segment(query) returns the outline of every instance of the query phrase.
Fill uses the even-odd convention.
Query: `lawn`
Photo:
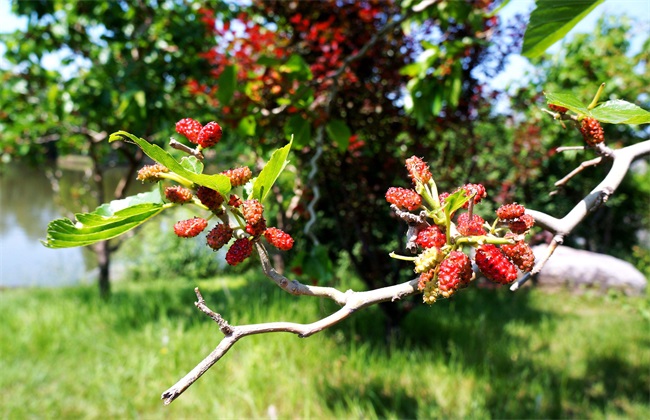
[[[527,289],[519,292],[471,289],[431,307],[419,305],[407,316],[399,335],[387,344],[384,337],[382,316],[378,308],[365,309],[336,327],[304,340],[286,333],[245,338],[176,401],[165,408],[159,396],[215,347],[221,336],[216,324],[194,307],[193,283],[182,281],[140,283],[116,282],[112,298],[106,302],[99,299],[94,287],[47,289],[7,289],[0,292],[0,413],[3,418],[49,417],[56,418],[236,418],[248,417],[313,418],[432,418],[439,417],[506,418],[609,417],[650,418],[650,298],[613,295],[554,293]],[[229,276],[197,282],[210,308],[221,312],[232,325],[276,320],[310,322],[334,310],[333,304],[313,298],[290,296],[256,276]]]

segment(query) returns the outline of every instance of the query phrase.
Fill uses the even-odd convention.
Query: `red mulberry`
[[[174,226],[174,231],[177,236],[185,238],[195,237],[200,233],[206,228],[208,223],[206,219],[200,218],[194,217],[196,218],[181,221],[177,222]]]
[[[505,244],[501,246],[501,248],[505,255],[521,270],[525,272],[529,272],[534,268],[535,258],[533,252],[526,242],[522,241],[519,241],[514,244]]]
[[[246,228],[245,227],[246,232],[252,236],[256,237],[259,236],[264,233],[267,228],[266,222],[265,218],[262,217],[257,223],[253,224],[247,223]]]
[[[451,296],[457,289],[468,284],[471,280],[473,273],[470,260],[468,256],[462,252],[458,251],[452,251],[448,257],[441,262],[438,271],[438,288],[441,295],[447,298]]]
[[[208,233],[207,238],[207,245],[211,248],[216,251],[222,247],[230,241],[233,235],[233,231],[228,225],[222,224],[218,224]]]
[[[581,121],[581,125],[580,130],[586,143],[592,146],[604,142],[604,132],[599,122],[595,119],[590,117],[586,117]]]
[[[186,137],[191,143],[198,144],[199,134],[203,128],[201,124],[197,121],[191,118],[184,118],[177,122],[175,126],[177,132],[182,135]]]
[[[206,207],[212,211],[217,211],[220,207],[224,200],[224,197],[218,192],[210,188],[203,186],[199,186],[197,189],[196,194],[199,199]]]
[[[173,186],[165,188],[165,195],[168,200],[173,203],[180,204],[184,204],[192,201],[193,194],[189,189],[179,186]]]
[[[470,197],[473,195],[474,204],[478,204],[482,199],[486,197],[486,192],[485,187],[481,184],[467,184],[461,187],[465,191],[467,196]],[[469,202],[465,204],[464,208],[468,208]]]
[[[272,245],[281,250],[286,251],[292,248],[294,243],[294,239],[287,233],[277,228],[272,227],[267,229],[264,233],[265,239]]]
[[[387,201],[392,204],[396,205],[398,208],[407,210],[412,211],[417,209],[421,206],[422,200],[421,196],[416,192],[412,190],[408,189],[395,187],[390,187],[387,192],[385,196]]]
[[[218,123],[212,121],[205,125],[200,131],[198,135],[197,142],[202,148],[207,148],[212,146],[218,143],[222,136],[222,129]]]
[[[425,184],[431,180],[432,176],[428,164],[420,158],[416,156],[412,156],[406,160],[406,167],[409,173],[409,177],[410,177],[414,184],[418,181]]]
[[[436,225],[426,227],[425,229],[419,231],[415,242],[423,248],[429,248],[434,247],[439,248],[443,247],[446,243],[446,236],[440,227]]]
[[[239,238],[232,244],[227,252],[226,256],[226,260],[229,265],[235,266],[242,262],[249,257],[252,252],[252,242],[246,238]]]
[[[263,213],[263,205],[256,199],[252,199],[243,201],[242,206],[242,212],[245,219],[248,224],[254,225],[258,223],[262,219]]]
[[[534,219],[531,215],[525,214],[520,217],[516,219],[508,220],[507,222],[510,229],[513,233],[518,234],[522,234],[528,231],[534,224]]]
[[[562,113],[566,113],[568,110],[568,108],[557,105],[551,104],[548,105],[548,106],[551,111]]]
[[[433,280],[435,273],[435,269],[431,269],[431,270],[421,273],[419,277],[418,286],[418,290],[423,291],[428,283],[432,280]]]
[[[494,245],[490,244],[486,244],[478,247],[475,257],[475,262],[483,274],[489,279],[494,282],[502,284],[509,284],[516,280],[517,276],[517,270],[515,266],[504,254],[501,250]]]
[[[459,233],[464,236],[478,236],[485,235],[486,232],[483,226],[485,222],[483,218],[476,214],[472,214],[472,220],[469,220],[469,213],[463,213],[458,217],[457,224],[457,228]]]
[[[231,194],[229,198],[228,205],[231,207],[237,208],[241,206],[242,202],[242,201],[237,195],[233,194]]]
[[[520,217],[524,215],[525,210],[524,206],[520,205],[516,203],[509,204],[503,205],[497,209],[496,213],[499,219],[504,220],[515,219]]]
[[[222,174],[227,176],[230,180],[232,187],[236,187],[244,185],[252,178],[252,173],[249,167],[241,167],[240,168],[230,169],[226,171],[222,172]]]

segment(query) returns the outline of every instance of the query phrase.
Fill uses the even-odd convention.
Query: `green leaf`
[[[331,140],[336,143],[340,152],[343,153],[347,149],[351,135],[351,131],[347,125],[343,120],[337,119],[333,119],[326,125],[326,131]]]
[[[254,116],[250,115],[241,119],[240,124],[239,122],[238,130],[242,135],[247,136],[252,136],[255,134],[256,126],[256,121]]]
[[[204,164],[198,159],[194,156],[186,156],[181,159],[180,164],[186,169],[191,172],[197,174],[202,174],[204,168]]]
[[[77,224],[66,218],[54,220],[48,224],[47,237],[43,244],[50,248],[64,248],[90,245],[97,242],[111,239],[123,234],[147,221],[158,214],[166,207],[162,204],[156,203],[145,203],[131,206],[115,212],[110,216],[103,216],[97,213],[76,214]]]
[[[293,138],[287,145],[275,151],[254,182],[252,194],[250,195],[249,199],[257,199],[262,203],[270,191],[271,188],[286,165],[288,163],[287,158],[293,142]]]
[[[449,216],[453,215],[457,210],[461,208],[469,201],[470,197],[467,196],[465,190],[461,188],[457,191],[446,198],[445,201],[444,212]]]
[[[308,144],[311,139],[311,126],[308,120],[299,115],[294,115],[289,118],[287,123],[284,128],[285,134],[288,139],[294,138],[293,139],[298,147],[302,147]]]
[[[311,72],[310,68],[306,61],[299,55],[294,54],[289,57],[286,63],[279,67],[279,71],[285,73],[293,74],[300,80],[311,80],[313,76]]]
[[[591,110],[592,116],[601,122],[615,124],[646,124],[650,123],[650,112],[647,111],[629,102],[621,100],[612,100],[603,103]]]
[[[156,188],[149,192],[136,194],[136,195],[117,200],[113,200],[109,203],[105,203],[96,208],[91,214],[96,214],[100,216],[110,217],[117,212],[130,207],[141,204],[164,204],[160,188]]]
[[[556,42],[561,39],[581,20],[597,6],[605,0],[573,0],[560,2],[556,0],[536,0],[537,7],[531,14],[529,23],[524,38],[522,51],[522,55],[531,58],[541,55],[547,49]]]
[[[547,103],[564,107],[578,114],[582,114],[589,115],[588,105],[583,103],[581,100],[571,93],[557,93],[543,92],[547,100]]]
[[[225,196],[231,189],[230,181],[227,176],[220,174],[211,175],[197,174],[188,170],[182,165],[172,156],[157,145],[152,144],[125,131],[119,131],[112,134],[109,138],[109,142],[121,140],[130,140],[139,146],[150,158],[166,167],[171,171],[196,184],[208,187],[217,191]]]
[[[217,97],[221,104],[224,105],[228,104],[232,98],[237,86],[236,73],[236,69],[234,65],[226,66],[218,79]]]

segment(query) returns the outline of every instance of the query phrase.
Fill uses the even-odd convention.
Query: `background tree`
[[[585,152],[565,152],[556,156],[555,148],[572,144],[579,145],[582,139],[571,125],[564,129],[541,110],[546,108],[543,92],[572,91],[586,102],[590,101],[601,83],[606,83],[602,101],[624,98],[645,109],[650,108],[650,98],[644,93],[650,74],[648,63],[649,37],[642,39],[640,52],[632,53],[630,40],[634,34],[632,22],[625,18],[601,17],[592,34],[578,34],[562,46],[561,53],[555,55],[545,54],[533,60],[535,68],[527,85],[517,86],[511,99],[513,121],[518,121],[509,132],[514,150],[509,160],[512,169],[503,184],[504,195],[510,200],[518,200],[550,213],[563,214],[575,205],[593,186],[593,179],[602,179],[609,169],[606,165],[589,168],[562,187],[552,196],[539,191],[552,191],[554,184],[585,160]],[[650,229],[650,216],[648,212],[648,184],[650,172],[643,164],[626,177],[617,194],[608,204],[597,209],[587,222],[578,227],[569,241],[570,245],[627,259],[634,263],[633,250],[640,240],[639,232]],[[648,138],[650,131],[647,125],[617,125],[603,124],[605,136],[618,147],[631,145]]]
[[[27,18],[27,28],[1,37],[7,48],[5,59],[12,67],[1,72],[0,119],[3,129],[0,148],[5,156],[37,163],[61,154],[83,154],[89,156],[92,162],[94,204],[90,204],[90,208],[114,198],[123,198],[145,156],[135,149],[108,144],[107,135],[124,127],[143,134],[152,142],[162,142],[170,135],[172,124],[183,116],[178,113],[194,109],[194,116],[204,115],[185,87],[189,80],[202,80],[206,63],[199,55],[215,41],[202,20],[200,3],[142,1],[134,2],[90,2],[42,1],[38,2],[13,2],[13,13]],[[110,291],[109,272],[111,254],[120,243],[105,241],[94,246],[99,266],[99,289],[104,296]],[[116,164],[126,164],[127,168],[114,191],[108,191],[105,175],[106,168]],[[61,64],[49,69],[44,60],[54,57]]]
[[[206,55],[214,67],[215,85],[195,86],[194,92],[214,105],[214,113],[240,131],[259,154],[275,143],[271,140],[292,135],[298,151],[298,173],[313,175],[299,179],[291,197],[279,198],[278,214],[283,216],[284,227],[294,233],[307,222],[307,237],[317,238],[315,244],[296,254],[292,264],[295,271],[322,282],[331,279],[332,262],[345,256],[369,288],[396,283],[407,274],[388,254],[404,234],[385,208],[384,193],[397,179],[407,183],[402,167],[406,153],[424,156],[435,166],[455,167],[455,171],[443,177],[442,184],[451,187],[451,178],[465,171],[465,179],[473,174],[477,164],[467,156],[479,152],[480,138],[474,132],[473,123],[488,114],[490,96],[476,77],[476,69],[491,74],[499,70],[509,49],[495,50],[492,38],[503,36],[496,17],[490,12],[498,5],[483,1],[445,2],[445,7],[417,7],[416,3],[324,1],[320,2],[257,2],[236,14],[238,21],[215,26],[219,46]],[[404,312],[399,305],[386,305],[389,324],[398,323]],[[328,196],[316,203],[313,196]],[[409,92],[410,101],[404,100],[404,91]],[[451,129],[458,129],[457,135],[449,135]]]

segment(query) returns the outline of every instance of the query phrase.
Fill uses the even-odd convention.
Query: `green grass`
[[[528,290],[516,292],[471,289],[432,307],[418,306],[408,316],[399,335],[388,345],[384,341],[382,316],[378,308],[367,308],[333,329],[303,340],[287,333],[246,337],[171,406],[163,406],[159,396],[215,347],[221,336],[214,322],[194,308],[193,283],[181,282],[122,283],[115,284],[113,297],[106,303],[98,298],[94,287],[4,290],[0,292],[0,412],[3,418],[222,418],[267,417],[271,406],[280,418],[386,418],[549,418],[566,417],[589,418],[650,418],[650,299],[618,296],[576,295]],[[262,280],[234,276],[198,282],[209,306],[234,324],[279,320],[310,322],[334,310],[332,303],[312,298],[290,296]]]

